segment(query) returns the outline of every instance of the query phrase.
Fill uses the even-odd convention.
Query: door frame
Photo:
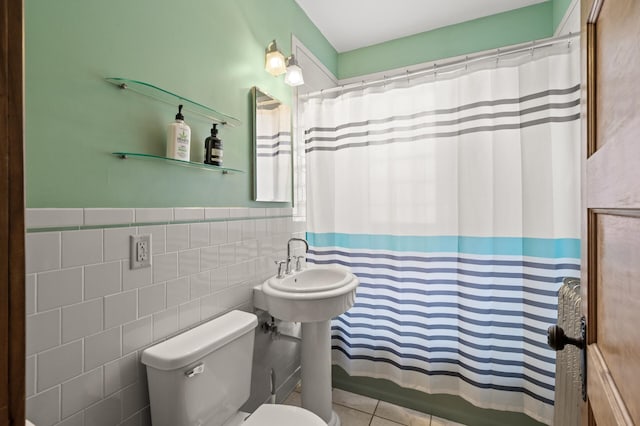
[[[0,378],[0,425],[16,426],[25,424],[25,271],[24,178],[24,7],[23,0],[0,0],[0,269]]]

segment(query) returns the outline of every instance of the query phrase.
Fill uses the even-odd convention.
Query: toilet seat
[[[264,404],[254,411],[245,422],[242,426],[327,426],[327,424],[319,417],[313,413],[302,408],[293,406],[276,404]]]

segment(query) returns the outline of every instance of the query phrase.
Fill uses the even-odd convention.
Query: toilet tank
[[[144,350],[142,356],[142,362],[146,365],[153,426],[219,426],[236,413],[249,397],[250,391],[254,336],[257,319],[254,314],[240,311],[233,311]]]

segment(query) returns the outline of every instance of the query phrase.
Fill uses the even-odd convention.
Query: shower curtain
[[[580,195],[579,131],[579,57],[575,46],[566,45],[450,72],[347,92],[332,98],[310,98],[303,106],[307,176],[307,236],[310,246],[309,263],[341,265],[350,268],[361,280],[354,307],[332,322],[333,362],[353,375],[388,379],[404,387],[426,392],[456,394],[480,407],[523,412],[544,423],[551,423],[553,413],[555,353],[546,346],[546,328],[556,322],[557,291],[564,277],[579,277]]]

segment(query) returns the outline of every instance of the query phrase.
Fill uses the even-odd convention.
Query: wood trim
[[[7,63],[8,53],[8,6],[7,1],[3,0],[0,4],[0,47],[1,51],[0,62],[0,425],[8,425],[10,420],[9,399],[9,358],[8,354],[9,336],[9,286],[8,282],[9,232],[9,209],[7,200],[9,189],[8,167],[9,163],[8,148],[8,96],[6,84],[8,77],[8,67]]]
[[[589,399],[590,405],[594,408],[592,412],[596,414],[595,420],[599,426],[613,425],[628,426],[633,426],[634,423],[616,386],[612,376],[599,349],[596,344],[588,345],[588,379]]]
[[[640,218],[640,209],[599,209],[591,209],[592,212],[599,215],[600,214],[605,215],[616,216],[631,217]]]
[[[589,275],[589,256],[590,250],[588,234],[589,230],[589,221],[590,213],[587,208],[587,189],[585,184],[586,180],[586,165],[590,152],[588,141],[589,129],[588,124],[591,122],[587,119],[589,115],[589,98],[591,86],[587,82],[587,77],[589,69],[588,63],[589,55],[587,54],[588,46],[588,38],[586,34],[588,31],[588,25],[585,18],[590,10],[591,6],[590,0],[581,0],[580,6],[581,20],[581,79],[582,83],[581,88],[581,145],[580,149],[581,155],[581,262],[581,290],[582,312],[586,319],[587,323],[587,335],[592,329],[590,322],[591,318],[588,312],[588,297],[589,293],[588,288],[590,282]],[[586,407],[582,407],[583,414],[583,418],[586,418]]]
[[[587,334],[586,339],[588,344],[595,343],[597,339],[598,320],[597,315],[597,290],[596,286],[598,281],[597,276],[598,271],[597,268],[597,214],[591,210],[587,210],[587,261],[589,266],[586,286],[582,286],[587,289],[587,293],[583,299],[587,304],[583,312],[586,312],[587,324]]]
[[[587,407],[588,412],[587,415],[588,422],[588,426],[597,426],[591,405],[591,404],[587,402],[587,404],[585,404]]]
[[[25,229],[24,216],[25,212],[24,189],[24,26],[24,0],[11,0],[9,4],[9,79],[8,83],[9,93],[9,171],[9,207],[10,219],[9,236],[9,293],[10,301],[9,320],[10,324],[9,373],[11,424],[23,426],[25,422],[25,359],[26,355],[25,338],[26,321],[25,306]]]
[[[596,152],[596,137],[597,133],[596,120],[596,89],[597,85],[596,70],[596,41],[597,43],[596,35],[597,33],[595,23],[586,23],[586,62],[587,108],[587,159]]]
[[[589,344],[597,342],[597,293],[596,289],[597,277],[597,243],[596,212],[589,209],[587,179],[587,168],[588,160],[596,151],[596,77],[596,30],[595,23],[602,7],[602,0],[581,0],[581,73],[583,84],[583,90],[582,115],[584,122],[582,126],[581,168],[582,186],[581,190],[582,202],[582,238],[581,247],[583,251],[581,281],[582,310],[587,322],[587,329],[586,342]],[[596,426],[596,420],[592,409],[590,388],[587,384],[588,399],[586,403],[581,404],[581,425]],[[587,360],[588,380],[593,373]]]
[[[0,418],[1,425],[23,426],[25,422],[25,300],[24,296],[25,266],[24,189],[24,85],[23,26],[24,12],[23,0],[0,0],[0,83],[0,198],[2,202],[0,209],[0,292],[6,303],[0,306],[0,317],[6,318],[7,344],[0,348],[5,354],[6,368],[5,381],[7,388],[6,401],[0,401],[0,406],[6,407],[5,417]]]
[[[594,24],[597,20],[602,9],[603,3],[604,5],[604,0],[593,0],[587,19],[587,23],[590,24]]]

